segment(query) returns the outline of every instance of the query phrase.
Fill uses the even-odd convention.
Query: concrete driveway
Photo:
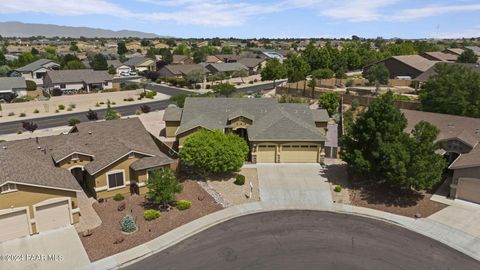
[[[429,216],[428,218],[444,224],[451,227],[458,229],[473,236],[480,237],[480,205],[456,199],[451,205],[434,214]]]
[[[298,204],[323,205],[326,207],[332,206],[332,198],[330,190],[330,186],[326,178],[322,177],[322,167],[318,164],[292,163],[286,164],[257,164],[257,172],[258,176],[261,201],[275,203],[287,203]]]
[[[72,225],[67,227],[58,229],[26,237],[0,243],[0,259],[0,269],[18,270],[23,269],[46,269],[50,270],[57,269],[75,269],[82,266],[88,265],[90,262],[77,233]]]

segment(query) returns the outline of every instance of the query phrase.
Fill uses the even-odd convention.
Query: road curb
[[[261,202],[254,202],[230,207],[213,213],[183,225],[152,240],[136,247],[94,262],[84,267],[78,268],[84,270],[103,270],[118,269],[135,263],[149,256],[162,251],[196,234],[223,222],[239,217],[252,214],[274,211],[291,210],[323,211],[344,214],[355,215],[379,220],[396,225],[436,240],[453,248],[475,259],[480,261],[480,238],[472,236],[434,221],[423,219],[415,219],[371,209],[366,208],[340,204],[333,204],[330,206],[323,206],[312,207],[311,205],[295,204],[276,204]]]

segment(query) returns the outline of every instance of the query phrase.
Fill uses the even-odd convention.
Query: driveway
[[[323,205],[327,207],[332,206],[332,198],[330,190],[330,186],[326,178],[322,177],[322,167],[318,164],[292,163],[287,164],[257,164],[257,170],[259,182],[260,196],[261,201],[284,204],[290,202],[294,204],[302,203],[300,204]]]
[[[0,244],[0,260],[0,268],[12,270],[23,269],[46,269],[50,270],[57,269],[74,269],[83,266],[88,265],[90,262],[77,233],[73,226],[66,227],[54,230],[23,238],[7,241]],[[11,255],[14,257],[6,257],[6,255]]]
[[[429,216],[428,218],[465,232],[473,236],[480,237],[480,205],[456,199],[451,205],[434,214]]]

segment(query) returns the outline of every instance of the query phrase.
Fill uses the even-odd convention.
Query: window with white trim
[[[109,173],[108,176],[108,188],[114,188],[124,186],[125,181],[124,180],[124,172],[115,172],[113,173]]]
[[[16,184],[12,183],[8,183],[4,185],[1,188],[1,193],[5,193],[10,192],[17,191],[17,189]]]

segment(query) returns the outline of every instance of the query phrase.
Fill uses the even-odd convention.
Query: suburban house
[[[475,55],[480,56],[480,47],[478,46],[465,46],[465,49],[468,49],[473,51]]]
[[[440,65],[444,64],[453,65],[461,65],[465,67],[469,68],[477,72],[480,72],[480,65],[478,64],[455,63],[442,62],[439,62],[424,72],[414,79],[414,80],[419,82],[422,83],[427,81],[433,76],[437,74],[436,72],[436,68]]]
[[[125,62],[123,64],[129,67],[133,70],[140,71],[138,72],[147,71],[156,71],[156,61],[153,60],[149,58],[141,56],[137,56],[139,57],[133,57],[129,59]]]
[[[440,144],[442,148],[442,153],[449,163],[449,167],[452,177],[447,181],[451,181],[450,186],[450,198],[455,199],[460,199],[477,203],[480,203],[480,119],[460,116],[410,110],[401,110],[408,120],[407,133],[411,131],[417,123],[423,120],[435,125],[440,130],[437,140]]]
[[[439,52],[426,52],[421,54],[421,56],[425,58],[433,61],[452,62],[456,62],[458,58],[458,55],[449,53]]]
[[[34,81],[38,86],[43,86],[43,79],[46,74],[48,70],[56,70],[60,69],[60,65],[57,63],[47,59],[40,59],[36,61],[19,68],[14,71],[13,76],[20,76],[28,80]]]
[[[261,53],[267,58],[277,58],[282,63],[285,58],[285,56],[278,52],[269,50],[261,50]]]
[[[419,55],[404,55],[400,56],[393,56],[377,62],[373,64],[367,66],[363,68],[363,76],[366,77],[368,76],[368,72],[371,67],[378,64],[384,64],[388,70],[390,75],[390,79],[394,79],[398,77],[409,77],[412,79],[414,79],[437,63],[439,61],[433,61],[423,57]]]
[[[258,73],[266,64],[266,60],[267,59],[258,57],[259,58],[242,58],[237,61],[247,67],[250,75],[258,74]]]
[[[113,76],[106,71],[97,71],[90,69],[80,69],[78,70],[56,70],[48,71],[44,79],[44,88],[50,92],[54,89],[57,88],[63,91],[72,92],[76,92],[80,90],[88,92],[112,88],[112,82]]]
[[[118,60],[107,60],[107,63],[108,67],[112,66],[114,67],[116,71],[116,75],[120,75],[122,73],[129,73],[131,72],[131,68],[128,66],[127,65],[123,64]]]
[[[462,54],[464,51],[463,49],[459,48],[448,48],[443,51],[445,53],[454,54],[458,56]]]
[[[155,142],[138,118],[80,123],[67,134],[0,143],[0,184],[1,188],[0,199],[0,226],[4,229],[0,234],[0,241],[35,233],[78,222],[81,215],[77,202],[77,192],[83,192],[98,199],[111,198],[117,193],[124,194],[133,193],[143,195],[148,191],[147,184],[149,171],[160,168],[170,167],[173,161],[160,151]]]
[[[0,99],[5,99],[14,96],[23,96],[27,94],[26,91],[26,82],[24,78],[22,77],[0,77]]]
[[[238,62],[238,61],[241,57],[241,56],[233,54],[218,54],[214,56],[219,59],[221,62],[226,63],[231,63]]]
[[[171,63],[171,64],[176,65],[174,64],[178,65],[189,64],[194,64],[194,62],[192,58],[186,55],[173,55],[173,59]]]
[[[204,67],[207,69],[213,74],[220,72],[230,74],[236,71],[244,70],[248,71],[249,69],[244,65],[238,62],[229,62],[231,63],[226,63],[208,64]]]
[[[163,119],[166,123],[165,136],[176,140],[175,147],[181,148],[186,139],[192,134],[201,129],[213,130],[217,129],[227,133],[235,133],[245,139],[250,149],[249,160],[255,163],[315,163],[323,161],[326,128],[329,119],[327,113],[323,110],[312,110],[305,104],[279,103],[274,99],[222,98],[186,98],[184,108],[170,107],[166,109]]]
[[[197,64],[193,64],[175,65],[171,64],[163,67],[158,71],[161,78],[162,77],[181,77],[185,76],[189,74],[193,71],[198,71],[204,74],[210,73],[208,72],[210,71],[201,65]]]
[[[206,63],[221,63],[224,62],[217,57],[218,56],[212,55],[207,55],[205,62]]]

